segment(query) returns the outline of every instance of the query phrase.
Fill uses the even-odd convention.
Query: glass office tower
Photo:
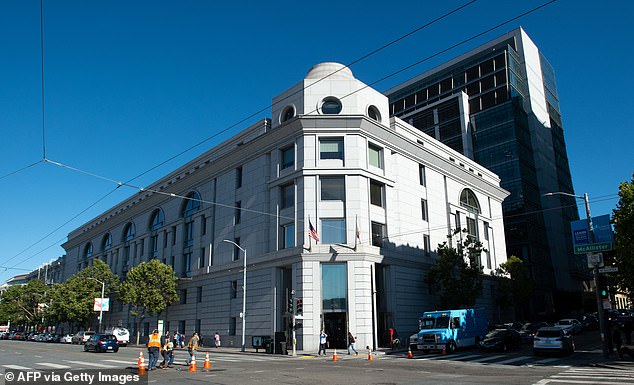
[[[575,199],[563,196],[542,196],[548,192],[560,192],[574,193],[567,157],[556,85],[554,70],[522,28],[518,28],[463,55],[387,91],[390,102],[390,113],[404,120],[429,135],[471,158],[499,175],[502,187],[512,193],[503,203],[507,250],[507,255],[519,256],[528,267],[536,289],[535,296],[527,311],[534,315],[561,312],[581,307],[583,281],[586,277],[585,260],[573,254],[569,221],[579,219]]]

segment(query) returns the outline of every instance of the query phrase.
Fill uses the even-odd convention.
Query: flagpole
[[[358,215],[356,215],[355,218],[355,234],[354,236],[355,240],[354,247],[354,251],[356,251],[357,247],[358,229]]]

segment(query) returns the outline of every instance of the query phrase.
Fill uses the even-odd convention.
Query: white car
[[[116,338],[120,346],[127,346],[130,340],[130,334],[128,330],[129,329],[118,327],[111,329],[106,329],[104,333],[104,334],[109,335],[114,335]]]
[[[537,355],[548,352],[557,352],[566,354],[570,354],[574,352],[575,348],[574,340],[571,334],[566,330],[561,327],[555,326],[557,327],[543,327],[538,330],[533,340],[533,354]]]
[[[70,334],[65,334],[65,335],[61,337],[60,342],[63,343],[68,343],[68,344],[72,343],[72,337],[74,337]]]
[[[567,331],[571,334],[576,334],[581,333],[583,329],[583,324],[582,326],[581,322],[576,319],[560,319],[554,326],[558,326]]]

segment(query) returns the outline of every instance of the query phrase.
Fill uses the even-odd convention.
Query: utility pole
[[[296,356],[296,327],[295,329],[296,323],[296,305],[295,292],[294,288],[291,292],[291,301],[292,305],[291,314],[291,318],[292,338],[291,336],[292,342],[292,356]]]

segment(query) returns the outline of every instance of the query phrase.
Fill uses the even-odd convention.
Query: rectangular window
[[[172,226],[172,245],[176,245],[176,226]]]
[[[240,255],[240,248],[238,247],[240,244],[240,238],[238,237],[239,238],[234,238],[234,243],[237,245],[234,245],[233,252],[233,261],[237,261],[239,259]]]
[[[425,199],[421,199],[422,218],[424,221],[428,221],[428,207],[427,202]]]
[[[242,187],[243,171],[242,167],[238,167],[237,169],[236,167],[236,189]]]
[[[237,298],[237,280],[233,280],[232,282],[231,280],[230,294],[230,298],[235,299],[233,298]]]
[[[229,327],[228,334],[231,336],[235,336],[236,334],[236,317],[231,317]]]
[[[234,214],[234,225],[236,225],[240,223],[241,221],[241,201],[237,201],[236,203],[235,201]]]
[[[204,287],[200,286],[198,287],[197,288],[196,301],[197,303],[201,303],[202,301],[203,292],[203,288]]]
[[[378,206],[383,207],[384,198],[383,200],[384,192],[384,184],[373,180],[370,180],[370,204]]]
[[[168,242],[168,233],[165,229],[165,231],[163,231],[163,248],[167,248]]]
[[[144,254],[144,249],[145,239],[142,239],[139,244],[139,257],[142,257]]]
[[[184,243],[184,247],[192,246],[193,242],[194,232],[193,233],[194,225],[194,221],[190,221],[185,223],[184,230],[184,236],[185,240]]]
[[[206,234],[207,220],[205,215],[201,216],[201,236],[207,235]]]
[[[183,254],[183,264],[182,268],[183,274],[184,277],[188,277],[191,276],[191,269],[192,253],[188,252]]]
[[[320,178],[321,188],[321,200],[330,200],[345,201],[345,181],[343,176],[339,176],[337,177],[326,177]]]
[[[425,256],[429,256],[430,254],[430,239],[429,235],[425,235],[427,234],[423,235],[424,250],[424,254]]]
[[[150,257],[152,258],[156,258],[158,253],[158,234],[156,234],[150,237]]]
[[[370,165],[379,168],[383,169],[382,148],[379,147],[371,144],[369,144],[368,149],[368,160]]]
[[[320,159],[335,159],[344,160],[344,155],[343,138],[323,138],[319,140],[320,150]]]
[[[200,253],[198,267],[200,268],[204,268],[205,264],[205,260],[206,256],[205,252],[205,248],[204,247],[200,249]]]
[[[294,184],[288,184],[290,185],[281,186],[281,209],[284,209],[289,208],[294,206]]]
[[[295,247],[295,228],[293,223],[289,224],[287,224],[282,226],[282,237],[283,235],[282,244],[282,248],[286,249]]]
[[[181,289],[179,295],[180,293],[180,304],[186,304],[187,302],[187,290],[185,289]]]
[[[182,321],[178,321],[178,330],[176,330],[180,333],[185,333],[186,329],[186,321],[184,320],[180,320]]]
[[[374,246],[381,247],[386,239],[386,226],[383,224],[376,222],[371,222],[372,240],[372,245]]]
[[[195,324],[195,332],[196,330],[199,334],[200,336],[201,330],[201,321],[200,319],[196,319]]]
[[[293,167],[295,159],[294,152],[294,145],[289,147],[281,150],[281,169],[285,169],[288,168]]]
[[[420,165],[419,163],[419,182],[421,186],[426,186],[426,170],[424,165]]]
[[[484,222],[483,224],[484,230],[484,238],[487,242],[489,239],[489,224],[488,222]]]
[[[322,243],[326,244],[345,243],[346,241],[345,220],[342,218],[336,218],[332,219],[322,219],[321,223],[322,225],[322,238],[321,236]]]
[[[474,237],[472,238],[477,238],[477,234],[476,221],[475,219],[467,217],[467,229],[469,236]]]

